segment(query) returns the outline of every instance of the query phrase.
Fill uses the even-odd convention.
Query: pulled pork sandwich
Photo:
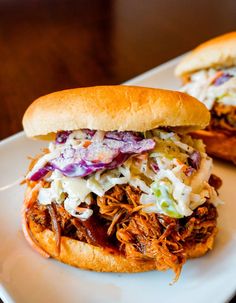
[[[210,116],[205,106],[194,98],[183,93],[150,88],[121,86],[102,86],[97,87],[72,89],[54,93],[40,98],[30,105],[23,118],[23,123],[26,134],[30,137],[51,139],[47,149],[39,156],[33,159],[26,177],[27,189],[22,211],[23,229],[26,239],[41,254],[46,257],[52,257],[71,265],[90,270],[116,272],[135,272],[172,269],[178,279],[182,266],[188,258],[203,256],[212,247],[216,233],[217,210],[215,206],[219,201],[216,191],[220,185],[220,180],[211,174],[212,160],[207,155],[201,140],[193,139],[184,132],[201,128],[208,124]]]
[[[194,136],[202,138],[206,146],[207,152],[211,155],[231,161],[236,165],[236,32],[232,32],[218,37],[208,41],[199,46],[183,59],[177,67],[175,71],[176,75],[182,77],[184,84],[181,90],[195,97],[204,103],[211,112],[211,121],[205,130],[197,131]]]

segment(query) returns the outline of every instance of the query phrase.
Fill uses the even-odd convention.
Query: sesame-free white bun
[[[176,127],[186,131],[204,128],[209,123],[210,115],[206,107],[195,98],[180,92],[159,89],[130,86],[118,85],[116,86],[102,86],[71,89],[57,92],[41,97],[32,103],[26,111],[23,118],[23,125],[27,136],[32,137],[46,137],[50,134],[65,130],[76,130],[85,128],[98,130],[109,131],[117,130],[120,131],[139,131],[141,132],[159,127]]]
[[[183,82],[189,81],[189,75],[192,73],[202,69],[236,66],[236,31],[222,35],[210,40],[198,46],[185,57],[177,66],[175,70],[175,74],[180,77],[182,77]],[[203,140],[206,145],[206,151],[211,156],[223,159],[230,161],[236,164],[236,137],[227,132],[220,130],[201,130],[194,133],[193,135],[198,138]]]
[[[175,74],[180,77],[184,77],[198,70],[205,69],[212,67],[216,68],[217,67],[228,67],[236,65],[236,31],[229,33],[225,34],[212,39],[202,44],[197,47],[186,56],[177,66],[175,70]]]

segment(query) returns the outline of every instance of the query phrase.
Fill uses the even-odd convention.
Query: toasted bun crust
[[[198,138],[203,140],[203,141],[206,145],[206,150],[208,154],[212,156],[230,161],[236,164],[236,136],[229,136],[224,133],[219,131],[214,131],[200,130],[193,133],[192,134],[193,137]]]
[[[227,67],[231,66],[236,65],[236,32],[232,32],[217,37],[210,40],[202,44],[197,47],[178,64],[175,70],[175,75],[183,77],[195,71],[212,67],[220,67],[222,66]]]
[[[109,253],[109,252],[102,248],[98,247],[79,241],[71,239],[67,237],[62,237],[61,242],[61,250],[59,255],[56,254],[56,243],[54,233],[47,229],[42,232],[38,232],[37,224],[31,220],[30,227],[32,233],[39,244],[50,256],[62,262],[79,268],[92,270],[100,272],[141,272],[155,270],[163,271],[168,269],[167,265],[160,262],[156,263],[153,261],[148,261],[143,262],[127,259],[123,256]],[[206,243],[197,244],[193,247],[187,250],[187,257],[192,258],[199,257],[205,254],[207,251],[212,249],[217,230],[215,229],[212,234],[208,239]]]
[[[117,130],[120,131],[146,131],[161,126],[178,127],[182,127],[186,130],[190,130],[204,128],[209,122],[210,116],[208,111],[205,106],[196,99],[184,93],[150,88],[126,86],[96,86],[98,87],[81,88],[66,90],[53,93],[42,97],[33,102],[27,110],[23,118],[23,125],[27,136],[32,137],[43,136],[63,130],[75,130],[85,128],[107,131]]]

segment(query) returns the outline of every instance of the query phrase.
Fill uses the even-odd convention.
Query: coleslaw
[[[236,67],[232,67],[228,68],[224,68],[218,69],[213,68],[201,70],[194,73],[190,75],[190,79],[180,90],[184,92],[195,97],[204,103],[209,110],[212,109],[215,102],[218,102],[225,105],[229,105],[236,106]]]
[[[145,133],[123,132],[108,132],[85,130],[58,133],[56,141],[49,144],[48,152],[39,159],[28,173],[25,179],[35,181],[44,180],[48,186],[40,188],[38,198],[40,204],[48,205],[54,202],[60,204],[64,203],[64,208],[73,216],[85,221],[94,213],[90,207],[94,195],[101,197],[110,189],[117,185],[128,184],[141,190],[140,203],[144,205],[143,211],[161,213],[171,217],[178,218],[191,215],[194,209],[208,200],[216,206],[220,201],[214,188],[208,184],[212,168],[212,160],[207,156],[203,143],[199,140],[193,139],[189,136],[179,134],[167,129],[156,129]]]

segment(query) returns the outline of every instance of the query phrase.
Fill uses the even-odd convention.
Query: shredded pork
[[[215,103],[211,111],[211,114],[212,118],[210,122],[210,125],[206,128],[209,130],[219,130],[225,132],[229,135],[235,135],[236,133],[236,107],[234,106],[225,105],[220,103],[215,102]]]
[[[171,218],[165,215],[159,214],[148,214],[142,211],[143,206],[139,205],[139,200],[141,191],[128,185],[116,186],[104,196],[97,198],[97,202],[100,208],[100,213],[111,222],[108,233],[116,232],[116,236],[127,258],[143,261],[147,259],[155,260],[156,264],[163,264],[173,269],[176,275],[176,279],[178,278],[182,267],[186,260],[185,249],[202,242],[204,243],[212,233],[216,225],[217,210],[211,203],[206,203],[195,210],[192,216],[181,219]],[[215,176],[214,184],[218,181]]]
[[[190,248],[198,243],[204,243],[212,233],[213,230],[216,226],[217,211],[213,205],[207,202],[195,209],[191,216],[180,219],[171,218],[166,215],[142,212],[144,206],[139,203],[141,192],[140,190],[129,185],[116,185],[102,197],[94,197],[91,207],[95,213],[87,220],[83,221],[70,215],[64,208],[62,204],[58,204],[54,203],[48,207],[40,204],[36,201],[27,211],[28,220],[32,220],[38,224],[39,231],[49,228],[55,232],[57,245],[57,253],[60,254],[60,246],[61,236],[66,236],[75,239],[110,250],[114,252],[124,254],[128,259],[143,262],[147,260],[153,260],[158,264],[166,265],[166,267],[172,268],[175,273],[175,280],[178,278],[182,267],[186,260],[186,249]],[[219,187],[219,180],[215,177],[212,183]]]

